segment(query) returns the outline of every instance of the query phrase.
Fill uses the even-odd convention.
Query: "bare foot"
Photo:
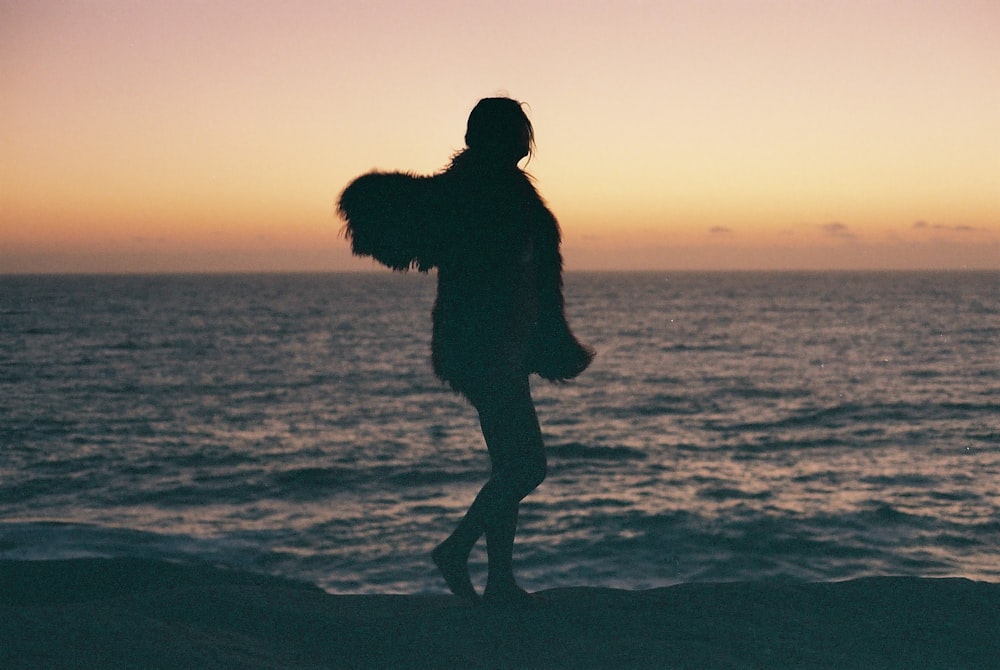
[[[445,540],[432,553],[432,557],[438,569],[452,593],[469,602],[475,604],[480,603],[480,598],[472,584],[468,571],[468,552],[455,551]]]
[[[540,603],[534,596],[523,589],[514,582],[499,587],[488,584],[483,595],[483,603],[490,605],[525,607],[535,607]]]

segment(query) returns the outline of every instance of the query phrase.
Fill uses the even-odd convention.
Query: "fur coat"
[[[352,181],[339,197],[338,212],[347,222],[345,229],[355,255],[369,256],[395,270],[438,268],[438,290],[433,312],[432,361],[436,375],[475,402],[476,396],[512,379],[534,373],[551,381],[564,381],[579,375],[589,364],[595,353],[577,341],[566,323],[562,290],[562,264],[559,225],[526,174],[515,165],[503,166],[481,162],[468,150],[457,155],[445,171],[429,177],[397,172],[371,172]]]

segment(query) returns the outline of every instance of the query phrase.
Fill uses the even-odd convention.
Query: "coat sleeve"
[[[537,289],[537,321],[528,360],[530,371],[538,374],[549,381],[562,382],[576,377],[588,367],[595,355],[594,350],[578,341],[571,331],[566,319],[562,289],[562,259],[560,251],[560,233],[557,221],[539,197],[533,212],[533,237],[535,252]]]
[[[347,186],[338,199],[337,212],[346,222],[343,232],[351,244],[352,254],[360,256],[369,256],[392,269],[404,271],[410,269],[425,271],[436,265],[434,250],[438,247],[437,232],[435,228],[431,185],[433,178],[398,172],[371,172],[357,178]]]

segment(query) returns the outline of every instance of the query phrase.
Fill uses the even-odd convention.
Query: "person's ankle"
[[[470,580],[467,563],[469,552],[453,543],[449,544],[447,539],[432,551],[432,559],[445,581],[450,591],[457,596],[473,604],[480,602],[480,598]]]
[[[494,594],[499,595],[510,594],[524,591],[516,582],[513,576],[493,577],[488,577],[486,585],[484,590],[484,594]]]
[[[495,605],[505,605],[526,606],[534,604],[534,597],[522,588],[512,578],[508,579],[488,581],[482,597],[484,603]]]

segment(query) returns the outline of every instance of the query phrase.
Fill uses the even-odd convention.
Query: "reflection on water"
[[[550,462],[550,476],[524,506],[518,559],[528,589],[580,584],[641,588],[683,581],[763,578],[843,579],[870,574],[956,575],[997,581],[1000,520],[1000,367],[994,342],[1000,341],[999,274],[904,274],[568,275],[567,309],[577,334],[600,351],[591,369],[572,385],[534,384]],[[0,556],[95,554],[189,555],[306,578],[340,592],[441,591],[427,553],[448,532],[486,476],[488,464],[473,411],[433,379],[428,362],[433,277],[378,274],[263,277],[3,278],[0,288]]]

